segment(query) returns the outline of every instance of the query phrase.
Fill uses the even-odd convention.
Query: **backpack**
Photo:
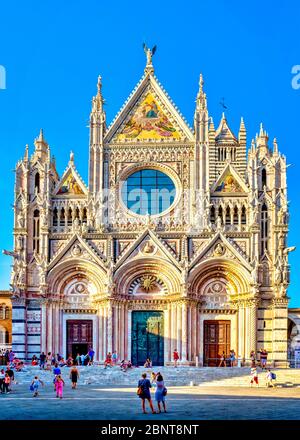
[[[276,374],[272,372],[271,375],[272,379],[275,380],[276,380]]]

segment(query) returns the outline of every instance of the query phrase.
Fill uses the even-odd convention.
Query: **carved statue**
[[[24,216],[22,211],[18,214],[17,219],[18,227],[21,228],[25,227],[24,226]]]
[[[286,218],[285,220],[286,215],[285,217],[286,212],[283,207],[281,207],[278,212],[278,224],[285,224],[285,223]]]
[[[156,51],[157,47],[156,45],[151,49],[147,47],[145,43],[143,43],[143,48],[147,58],[147,65],[152,65],[152,58]]]
[[[219,232],[222,228],[222,221],[220,216],[218,216],[216,220],[216,228]]]

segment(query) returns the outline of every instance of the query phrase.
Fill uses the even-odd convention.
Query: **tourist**
[[[73,366],[70,372],[70,377],[72,384],[72,389],[76,389],[77,386],[77,382],[79,378],[80,377],[79,372],[76,366]]]
[[[46,357],[46,370],[51,370],[52,361],[52,357],[51,352],[48,352],[47,356]]]
[[[272,370],[268,369],[266,376],[266,385],[267,389],[269,387],[275,387],[275,385],[273,381],[276,380],[276,374],[270,371]]]
[[[146,414],[145,405],[145,400],[148,400],[152,413],[155,414],[156,412],[154,409],[150,393],[150,389],[152,386],[149,379],[147,379],[147,375],[148,374],[144,373],[142,375],[142,379],[139,380],[137,393],[139,398],[142,399],[142,410],[144,414]]]
[[[161,413],[161,403],[162,403],[164,410],[164,412],[167,412],[166,409],[165,397],[167,393],[167,388],[165,387],[163,377],[160,372],[156,375],[156,384],[155,399],[157,403],[158,407],[159,413]]]
[[[8,375],[9,379],[9,391],[12,391],[12,383],[14,380],[14,371],[8,366],[7,365],[6,374]]]
[[[4,388],[5,378],[5,373],[4,369],[1,369],[0,374],[0,393],[3,394],[4,392],[4,390],[5,386]]]
[[[58,364],[62,358],[62,357],[58,352],[56,356],[57,362]]]
[[[45,366],[46,356],[44,352],[43,351],[40,355],[39,360],[40,365],[40,369],[44,369]]]
[[[128,360],[127,365],[127,369],[128,369],[132,368],[132,364],[131,360]]]
[[[83,354],[82,353],[80,357],[81,361],[81,365],[84,366],[85,360],[85,355]]]
[[[95,354],[95,352],[92,347],[90,347],[88,352],[89,360],[89,365],[93,365],[94,358]]]
[[[260,363],[262,370],[266,369],[268,353],[267,352],[265,349],[261,349],[260,352]]]
[[[33,355],[31,360],[31,364],[32,366],[36,366],[38,363],[38,359],[36,355]]]
[[[230,366],[233,367],[235,366],[236,362],[236,355],[234,350],[230,350]]]
[[[124,372],[126,372],[127,368],[127,364],[125,360],[123,359],[120,363],[120,369]]]
[[[65,383],[61,375],[58,375],[55,380],[55,383],[56,397],[62,399],[63,395],[63,388],[65,384]]]
[[[66,363],[63,357],[62,357],[59,363],[59,366],[62,367],[66,366]]]
[[[226,356],[225,351],[223,351],[221,356],[220,359],[219,367],[223,367],[222,366],[226,367]]]
[[[67,366],[70,367],[73,365],[73,359],[70,353],[69,356],[66,362]]]
[[[104,366],[105,370],[108,366],[111,367],[112,367],[112,356],[110,352],[109,352],[106,357],[104,364]]]
[[[177,364],[179,359],[179,355],[177,349],[175,348],[173,353],[174,367],[177,367]]]
[[[258,388],[259,384],[258,379],[258,374],[257,369],[256,367],[252,367],[250,372],[251,378],[250,384],[251,388],[254,382],[257,386]]]
[[[15,355],[13,351],[11,350],[10,349],[8,356],[9,362],[12,363],[14,359]]]
[[[116,366],[118,360],[118,356],[117,351],[114,351],[112,355],[112,360],[113,366]]]
[[[81,360],[80,355],[78,352],[75,359],[74,365],[80,365],[81,364]]]
[[[10,393],[11,389],[10,388],[10,378],[8,374],[9,373],[5,373],[4,382],[4,392],[6,392],[6,394]]]
[[[152,368],[152,362],[150,358],[147,358],[145,363],[144,366],[146,368]]]
[[[53,380],[54,388],[54,392],[55,390],[55,385],[56,377],[61,374],[61,370],[58,364],[56,363],[53,369],[54,378]]]
[[[253,349],[250,354],[251,365],[253,368],[256,367],[256,357],[255,352]]]
[[[33,397],[37,397],[39,395],[38,391],[39,385],[40,383],[43,387],[44,385],[44,383],[37,377],[39,376],[35,376],[30,386],[30,390],[33,392]]]
[[[157,374],[160,374],[158,373],[156,374],[155,372],[151,372],[150,380],[151,384],[155,383]]]

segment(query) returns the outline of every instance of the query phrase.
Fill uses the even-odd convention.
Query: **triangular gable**
[[[171,252],[168,246],[162,243],[160,239],[150,230],[146,229],[127,249],[124,254],[120,256],[120,257],[116,264],[115,271],[127,261],[136,258],[147,258],[151,257],[156,258],[164,258],[168,260],[173,264],[179,269],[181,270],[180,264],[176,258]]]
[[[172,142],[173,141],[187,140],[194,141],[194,136],[191,130],[164,90],[161,87],[154,76],[150,75],[146,75],[142,79],[113,122],[106,133],[105,138],[105,142],[142,141],[155,141],[159,140]]]
[[[226,143],[231,142],[237,143],[237,140],[235,136],[228,125],[227,121],[224,115],[223,115],[218,128],[216,132],[215,137],[217,143],[222,143],[222,142]]]
[[[248,189],[245,183],[239,175],[231,165],[227,164],[223,171],[213,185],[211,189],[211,193],[222,193],[226,194],[239,193],[248,193]]]
[[[93,248],[90,247],[86,241],[77,234],[74,234],[73,236],[64,247],[60,249],[56,255],[54,255],[48,267],[48,272],[63,259],[74,258],[80,258],[85,259],[89,258],[104,268],[105,267],[104,263],[100,257]]]
[[[235,259],[241,262],[243,266],[247,268],[250,273],[252,269],[249,263],[237,250],[221,232],[218,232],[206,246],[202,247],[199,253],[193,259],[190,264],[189,271],[200,261],[209,258],[218,258]]]
[[[67,196],[78,197],[87,195],[87,189],[76,169],[73,164],[70,164],[64,173],[62,177],[56,186],[54,193],[55,196]]]

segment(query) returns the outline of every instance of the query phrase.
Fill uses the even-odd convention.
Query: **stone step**
[[[240,368],[209,368],[181,367],[176,369],[173,367],[155,367],[152,369],[156,372],[160,371],[164,377],[165,382],[169,386],[189,386],[191,382],[195,385],[203,387],[225,386],[226,387],[242,387],[249,386],[250,382],[250,368],[246,367]],[[149,378],[151,373],[151,369],[135,368],[124,373],[117,367],[105,369],[101,366],[92,366],[90,367],[79,367],[80,379],[80,384],[92,384],[101,386],[122,385],[135,386],[140,378],[142,373],[146,372]],[[15,374],[16,380],[19,384],[29,383],[36,374],[40,379],[50,384],[54,377],[52,371],[41,370],[37,367],[27,366],[26,371],[20,372]],[[273,369],[277,376],[277,384],[284,386],[295,386],[300,384],[300,369]],[[67,366],[62,369],[62,376],[68,383],[70,370]],[[266,372],[259,372],[259,382],[265,385],[265,380]]]

